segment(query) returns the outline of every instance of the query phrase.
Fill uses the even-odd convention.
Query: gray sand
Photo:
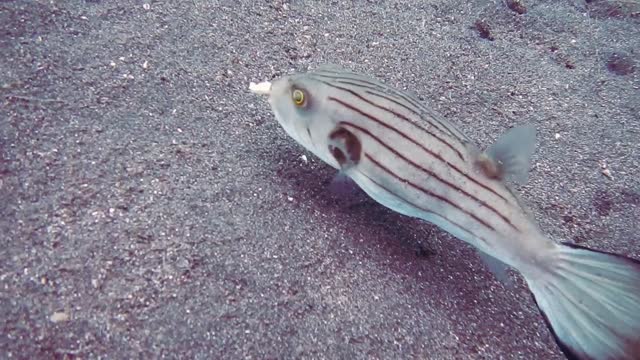
[[[265,100],[248,92],[248,82],[268,80],[288,72],[331,63],[376,76],[392,85],[411,91],[485,147],[514,124],[535,123],[539,135],[530,181],[519,190],[545,232],[553,238],[640,258],[640,60],[640,10],[631,3],[617,5],[602,1],[523,1],[527,11],[520,15],[501,1],[244,1],[242,6],[233,1],[43,1],[0,1],[0,349],[2,358],[111,358],[288,359],[292,358],[563,359],[520,277],[512,288],[499,283],[469,246],[430,225],[388,211],[359,193],[337,195],[328,189],[335,172],[289,139],[275,120]]]

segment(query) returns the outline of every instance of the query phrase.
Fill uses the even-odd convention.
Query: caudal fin
[[[538,306],[562,350],[569,359],[612,360],[640,359],[640,262],[623,256],[596,251],[570,244],[561,244],[539,275],[525,277]]]

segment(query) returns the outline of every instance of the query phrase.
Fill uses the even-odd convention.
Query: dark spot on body
[[[330,133],[329,137],[330,141],[329,150],[341,166],[353,166],[358,164],[361,157],[362,147],[358,138],[350,131],[342,127],[340,127]]]
[[[483,153],[476,162],[476,166],[490,179],[502,179],[504,174],[502,170],[495,161]]]
[[[493,41],[495,38],[492,36],[490,27],[489,26],[485,21],[481,20],[477,20],[474,24],[473,29],[477,30],[481,38],[486,39]]]
[[[341,167],[345,165],[347,161],[345,154],[339,149],[335,147],[330,145],[329,148],[333,156]]]
[[[636,70],[632,59],[626,54],[619,52],[613,52],[609,57],[606,64],[608,70],[613,73],[617,75],[627,75],[632,73]]]

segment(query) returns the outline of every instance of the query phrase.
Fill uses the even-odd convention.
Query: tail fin
[[[611,360],[640,359],[640,262],[623,256],[596,251],[570,244],[560,244],[551,263],[545,264],[545,272],[539,276],[529,278],[525,277],[536,302],[561,349],[569,359]]]

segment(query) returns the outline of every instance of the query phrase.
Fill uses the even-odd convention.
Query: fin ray
[[[491,146],[486,150],[486,155],[491,162],[490,164],[484,163],[483,167],[488,176],[512,181],[518,184],[522,184],[526,183],[528,179],[531,160],[532,155],[535,149],[535,143],[536,131],[533,125],[529,124],[512,128],[504,134]],[[493,170],[491,166],[496,166]]]
[[[637,360],[640,353],[640,262],[623,256],[589,249],[567,243],[558,245],[555,253],[543,262],[540,273],[534,276],[523,274],[533,294],[534,298],[558,344],[569,359],[596,359]]]

